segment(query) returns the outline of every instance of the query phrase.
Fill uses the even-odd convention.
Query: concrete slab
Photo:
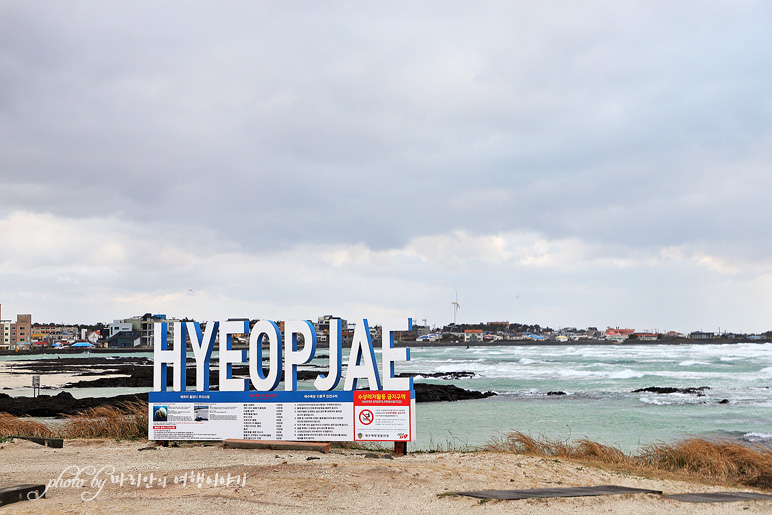
[[[245,449],[260,449],[283,450],[316,451],[324,453],[330,453],[331,443],[309,442],[293,442],[279,441],[257,440],[233,439],[227,439],[223,441],[223,448]]]
[[[4,488],[0,488],[0,506],[4,506],[13,503],[28,500],[33,500],[39,498],[45,497],[46,485],[30,484],[24,484]]]
[[[54,448],[63,448],[63,439],[55,438],[49,438],[27,437],[13,436],[12,438],[22,439],[26,440],[42,445]]]
[[[491,490],[456,492],[459,495],[467,496],[484,499],[515,500],[533,498],[575,497],[638,493],[647,493],[662,494],[662,491],[608,485],[603,486],[581,487],[551,488],[520,490]]]
[[[718,502],[733,502],[751,500],[772,500],[772,495],[761,494],[749,492],[714,492],[710,493],[696,493],[678,494],[666,495],[667,498],[685,502],[701,503]]]

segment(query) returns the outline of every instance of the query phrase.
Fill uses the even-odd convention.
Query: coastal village
[[[450,324],[443,327],[432,327],[422,320],[422,325],[414,321],[412,330],[400,333],[397,340],[420,345],[468,345],[522,343],[556,344],[573,342],[586,343],[614,343],[700,341],[759,341],[772,339],[772,330],[758,335],[727,332],[694,331],[687,334],[671,331],[664,332],[629,328],[609,327],[604,330],[594,327],[583,329],[568,327],[556,329],[545,327],[500,321],[472,324]],[[33,322],[32,313],[17,314],[15,320],[2,318],[2,307],[0,303],[0,351],[11,352],[74,348],[78,349],[103,348],[115,349],[152,348],[155,323],[166,323],[169,339],[173,337],[174,323],[192,321],[188,318],[171,318],[164,314],[144,314],[116,320],[110,323],[84,324],[61,324]],[[330,321],[338,317],[323,315],[314,322],[318,344],[327,344]],[[349,346],[352,339],[356,324],[343,320],[342,345]],[[372,340],[378,343],[381,339],[380,326],[375,325],[369,328]],[[248,334],[234,339],[235,345],[248,343]],[[248,320],[251,328],[258,320],[230,319],[235,320]],[[277,322],[282,330],[284,322]]]

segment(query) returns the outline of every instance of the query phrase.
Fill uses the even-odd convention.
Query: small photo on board
[[[168,411],[168,406],[155,406],[153,413],[153,421],[159,422],[163,422],[167,421]]]
[[[209,421],[209,405],[195,405],[194,408],[194,421]]]

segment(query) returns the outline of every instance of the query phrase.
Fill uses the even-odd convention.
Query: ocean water
[[[472,372],[473,377],[460,379],[416,378],[417,382],[449,384],[472,390],[497,392],[497,396],[479,400],[418,404],[416,410],[418,434],[410,449],[462,448],[482,445],[511,431],[563,440],[586,438],[619,447],[627,452],[636,452],[641,446],[661,441],[670,443],[691,436],[727,438],[772,445],[772,344],[741,343],[718,345],[671,345],[649,344],[621,345],[557,345],[453,347],[412,347],[410,362],[396,364],[397,372],[429,373]],[[149,391],[149,388],[100,388],[96,389],[66,389],[76,397],[103,396]],[[679,394],[632,393],[637,389],[651,386],[686,388],[709,387],[698,394]],[[326,372],[326,359],[313,360],[314,368]],[[310,382],[299,382],[300,389],[314,389]],[[326,349],[320,349],[318,354],[326,356]],[[546,395],[558,391],[566,395]],[[140,355],[152,358],[152,352]],[[56,390],[42,393],[56,394]]]
[[[643,445],[662,441],[670,443],[691,436],[716,437],[772,444],[772,344],[747,344],[718,345],[657,345],[653,344],[615,345],[479,347],[412,348],[412,361],[400,367],[400,371],[474,372],[470,379],[452,379],[453,384],[468,389],[497,392],[497,396],[481,400],[417,405],[418,440],[412,444],[416,448],[477,446],[513,430],[564,441],[585,438],[620,447],[627,452],[635,452]],[[684,388],[708,386],[699,394],[632,393],[637,389],[651,386]],[[442,379],[426,378],[426,382],[443,383]],[[557,390],[567,395],[546,395]]]

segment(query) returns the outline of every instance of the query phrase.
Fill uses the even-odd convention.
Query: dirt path
[[[224,449],[219,445],[148,448],[149,442],[66,441],[63,449],[46,448],[30,442],[18,440],[0,444],[0,487],[29,483],[51,484],[45,499],[10,504],[3,508],[3,513],[216,513],[219,508],[234,513],[438,513],[570,513],[752,513],[770,513],[772,502],[764,501],[709,504],[682,503],[651,494],[621,495],[596,497],[482,502],[472,498],[449,495],[462,490],[541,488],[564,486],[616,485],[661,490],[667,493],[724,491],[728,488],[630,477],[570,462],[494,453],[421,453],[390,459],[382,452],[335,450],[329,454],[307,452]]]

